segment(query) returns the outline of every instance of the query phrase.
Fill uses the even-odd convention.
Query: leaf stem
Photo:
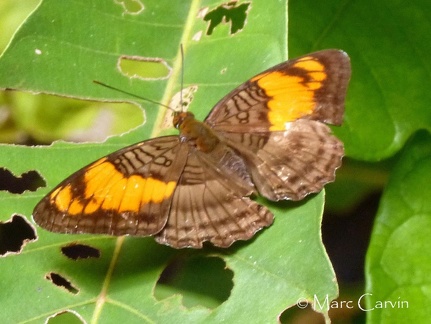
[[[107,291],[112,277],[113,272],[119,256],[125,238],[126,237],[122,236],[117,238],[115,247],[109,267],[104,280],[100,294],[97,298],[96,305],[91,322],[92,323],[98,323],[99,318],[106,300]]]

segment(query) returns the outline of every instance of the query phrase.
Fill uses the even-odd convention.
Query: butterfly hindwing
[[[155,237],[158,242],[178,248],[186,247],[201,248],[203,242],[208,241],[218,247],[227,247],[237,240],[246,240],[251,238],[258,230],[271,224],[273,220],[273,215],[268,209],[249,198],[254,192],[254,187],[245,168],[243,160],[227,146],[222,142],[209,154],[203,153],[197,150],[191,150],[184,169],[174,194],[169,218],[167,223],[161,232]]]
[[[300,120],[291,124],[289,130],[273,132],[248,134],[230,133],[225,134],[227,143],[236,149],[243,158],[249,169],[255,186],[261,195],[273,201],[284,200],[300,200],[310,193],[319,192],[327,182],[334,181],[335,171],[341,164],[341,160],[344,152],[342,143],[336,137],[331,134],[328,125],[312,120]]]

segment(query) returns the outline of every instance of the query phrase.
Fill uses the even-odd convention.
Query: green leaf
[[[431,246],[429,238],[431,234],[431,203],[429,199],[431,192],[429,181],[431,177],[431,137],[428,133],[419,132],[405,147],[398,162],[393,171],[383,196],[372,235],[372,239],[368,250],[366,268],[368,279],[366,305],[362,306],[368,310],[367,315],[371,323],[414,322],[427,322],[431,315],[431,311],[428,306],[431,300],[429,277],[431,266],[429,260],[431,253]]]
[[[346,209],[359,202],[365,191],[369,192],[384,187],[385,193],[373,231],[366,266],[367,293],[373,294],[364,307],[375,308],[377,301],[409,301],[409,308],[389,305],[385,308],[360,313],[366,315],[369,323],[415,322],[428,322],[429,289],[423,274],[429,274],[429,232],[429,183],[429,168],[425,162],[431,141],[428,133],[418,131],[431,129],[430,93],[427,86],[430,82],[430,62],[428,58],[431,47],[429,28],[429,18],[430,2],[415,0],[409,2],[385,0],[381,1],[291,0],[289,4],[289,56],[294,56],[322,48],[342,48],[350,55],[352,66],[352,78],[347,96],[345,120],[342,126],[334,130],[345,144],[347,156],[360,161],[378,161],[391,157],[385,164],[349,162],[338,173],[334,191],[326,191],[339,209]],[[356,263],[346,256],[342,263]],[[387,174],[391,180],[385,185]],[[422,155],[418,148],[424,149]]]
[[[102,236],[53,234],[37,228],[38,241],[27,245],[21,254],[7,256],[0,261],[2,282],[8,284],[1,288],[3,316],[12,322],[40,322],[50,316],[70,310],[88,322],[218,322],[225,320],[240,322],[274,322],[283,310],[295,304],[299,298],[313,300],[314,296],[335,298],[337,290],[334,274],[321,242],[320,231],[324,194],[322,193],[299,203],[281,203],[270,206],[276,217],[275,224],[248,242],[239,242],[229,249],[206,248],[201,251],[179,251],[157,244],[150,238],[117,238]],[[45,0],[21,27],[0,60],[0,79],[0,87],[47,93],[85,99],[108,101],[136,101],[131,96],[95,85],[93,79],[166,104],[180,88],[181,63],[180,44],[184,46],[185,69],[184,86],[198,86],[190,108],[201,120],[224,94],[251,76],[286,59],[286,3],[254,1],[248,10],[245,27],[232,34],[229,22],[223,21],[212,30],[211,37],[205,34],[208,23],[203,20],[203,13],[217,8],[222,2],[145,1],[143,11],[129,6],[129,1],[68,1],[67,5],[56,0]],[[159,134],[164,110],[142,100],[141,105],[145,110],[147,123],[124,135],[110,138],[102,144],[89,143],[81,144],[58,142],[48,147],[0,146],[0,166],[8,169],[17,176],[29,170],[37,170],[46,181],[46,188],[20,195],[0,191],[1,210],[0,219],[6,221],[15,213],[30,217],[33,208],[39,199],[65,177],[90,162],[122,147]],[[158,279],[167,265],[175,258],[193,259],[199,256],[220,258],[233,273],[233,288],[228,299],[214,310],[201,306],[186,308],[179,293],[159,300],[153,295]],[[123,57],[163,61],[173,70],[168,78],[145,79],[122,74],[117,65]],[[98,248],[101,252],[101,259],[70,260],[60,252],[60,248],[75,241]],[[53,273],[60,275],[79,293],[73,293],[47,280]],[[217,281],[220,277],[212,277],[210,272],[206,279]]]
[[[289,40],[289,57],[324,48],[341,48],[349,54],[352,64],[352,78],[349,88],[346,104],[346,115],[343,126],[334,130],[345,143],[347,156],[362,160],[374,161],[389,157],[398,151],[412,134],[419,129],[431,129],[431,110],[428,105],[431,100],[431,93],[426,85],[431,83],[430,74],[431,64],[428,56],[431,50],[431,35],[429,31],[429,18],[427,14],[431,9],[431,2],[418,0],[408,2],[387,0],[379,1],[344,1],[332,0],[327,1],[295,0],[289,2],[289,25],[290,29]]]

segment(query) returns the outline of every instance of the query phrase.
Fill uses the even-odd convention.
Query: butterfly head
[[[186,120],[191,120],[195,119],[194,114],[190,112],[176,112],[174,113],[173,124],[176,129],[181,129],[181,125],[183,125]]]

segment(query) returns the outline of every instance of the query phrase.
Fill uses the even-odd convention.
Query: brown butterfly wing
[[[158,242],[177,248],[189,247],[198,248],[202,247],[203,242],[208,241],[218,247],[227,247],[237,240],[248,240],[260,229],[271,224],[273,220],[273,216],[269,210],[253,201],[249,197],[255,190],[245,169],[244,161],[222,142],[214,151],[208,154],[192,149],[174,194],[169,218],[165,227],[155,237]]]
[[[350,74],[350,64],[348,56],[343,52],[335,50],[326,50],[285,62],[266,71],[253,78],[222,99],[211,112],[205,121],[225,139],[226,143],[239,152],[245,161],[259,192],[267,198],[275,201],[283,199],[300,200],[307,194],[320,191],[326,183],[334,179],[336,170],[340,165],[344,151],[342,143],[332,135],[329,128],[324,123],[341,124],[344,108],[344,101]]]
[[[75,173],[66,179],[38,203],[34,210],[33,219],[42,227],[53,232],[72,233],[100,233],[114,235],[152,235],[160,231],[166,224],[174,190],[186,162],[188,151],[188,145],[181,143],[178,136],[167,136],[153,139],[130,146],[113,153],[95,162]]]
[[[235,148],[244,159],[249,167],[253,181],[261,195],[273,201],[284,200],[300,200],[310,193],[319,192],[327,182],[334,181],[335,171],[341,164],[341,159],[344,152],[342,143],[330,133],[330,129],[325,124],[311,120],[300,120],[293,123],[288,131],[248,134],[231,133],[227,135],[227,142],[231,147]]]
[[[291,122],[301,118],[316,120],[327,123],[337,125],[341,124],[344,112],[344,102],[351,71],[349,58],[345,52],[337,50],[324,50],[284,62],[269,69],[252,78],[231,92],[216,104],[204,121],[215,130],[221,132],[265,132],[269,130],[284,130],[284,123]],[[274,118],[270,119],[271,114]]]

